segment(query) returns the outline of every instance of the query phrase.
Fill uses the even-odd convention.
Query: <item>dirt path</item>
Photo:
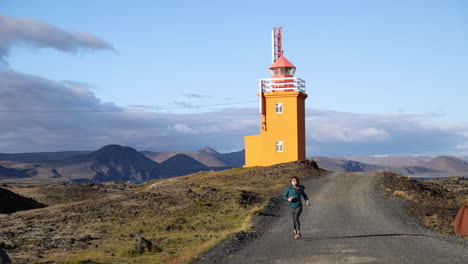
[[[311,207],[305,207],[301,219],[303,237],[298,240],[293,239],[292,222],[289,210],[286,206],[274,227],[270,229],[259,239],[251,243],[245,248],[228,257],[223,263],[445,263],[468,263],[468,249],[467,244],[459,243],[454,240],[430,231],[417,225],[413,218],[406,213],[400,202],[393,202],[381,198],[371,186],[372,179],[376,177],[376,173],[365,173],[337,172],[318,179],[313,179],[302,182],[312,202]]]

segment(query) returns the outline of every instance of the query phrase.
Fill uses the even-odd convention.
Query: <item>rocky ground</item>
[[[41,209],[22,211],[12,214],[0,215],[0,240],[4,243],[3,247],[7,250],[15,263],[30,263],[39,262],[45,255],[54,252],[67,252],[94,247],[98,247],[104,234],[105,230],[99,227],[99,223],[125,218],[135,214],[135,210],[142,209],[122,206],[123,201],[145,199],[145,198],[131,192],[137,185],[129,183],[117,183],[104,185],[90,184],[67,183],[58,185],[44,186],[25,186],[7,188],[19,194],[30,197],[48,207]]]
[[[422,181],[425,183],[433,183],[441,186],[452,192],[462,194],[468,194],[468,178],[464,177],[450,177],[446,178],[442,178],[426,180]]]
[[[35,200],[31,198],[27,198],[11,191],[5,188],[0,187],[0,214],[7,214],[17,212],[17,211],[28,210],[45,207],[45,205],[40,203]]]
[[[3,188],[24,197],[28,197],[48,207],[0,215],[0,247],[6,251],[14,263],[188,263],[198,255],[228,237],[236,233],[240,237],[250,229],[252,217],[262,213],[265,206],[278,190],[287,184],[291,176],[308,177],[319,177],[323,172],[314,163],[309,161],[292,163],[260,168],[239,168],[218,172],[201,172],[190,176],[151,181],[143,184],[113,182],[104,184],[78,183],[38,186],[4,186]]]
[[[379,185],[386,193],[389,197],[394,196],[400,196],[409,202],[409,209],[411,213],[419,218],[424,225],[436,231],[447,234],[454,235],[454,231],[453,222],[458,211],[464,204],[468,203],[468,179],[465,178],[455,177],[427,180],[421,181],[413,179],[390,172],[383,172]]]
[[[295,162],[260,168],[236,168],[219,172],[201,172],[190,176],[152,181],[142,184],[115,182],[102,184],[84,183],[74,183],[40,186],[5,186],[1,188],[48,207],[0,214],[0,247],[6,251],[14,263],[188,263],[201,253],[224,241],[211,258],[206,254],[197,260],[201,263],[216,258],[216,254],[229,255],[259,237],[277,221],[279,209],[278,193],[288,182],[290,177],[313,178],[325,174],[312,162]],[[452,222],[459,207],[468,201],[466,184],[467,180],[462,178],[453,178],[425,181],[418,181],[384,171],[376,186],[382,188],[388,199],[399,196],[409,200],[409,210],[428,226],[437,231],[453,235]]]

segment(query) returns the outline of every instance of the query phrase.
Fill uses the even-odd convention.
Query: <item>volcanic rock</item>
[[[0,264],[12,263],[11,262],[11,261],[9,257],[5,251],[2,251],[4,250],[0,248]]]

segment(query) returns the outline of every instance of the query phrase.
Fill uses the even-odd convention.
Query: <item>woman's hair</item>
[[[294,176],[293,177],[292,176],[290,180],[291,182],[294,178],[299,186],[299,184],[300,182],[298,177]]]

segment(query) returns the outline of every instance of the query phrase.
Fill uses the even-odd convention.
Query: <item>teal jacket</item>
[[[309,200],[307,196],[304,191],[305,187],[301,185],[300,184],[297,192],[296,189],[291,185],[285,189],[283,196],[283,199],[287,201],[289,197],[293,197],[292,201],[288,203],[291,208],[295,208],[302,207],[301,197],[302,195],[307,202]]]

